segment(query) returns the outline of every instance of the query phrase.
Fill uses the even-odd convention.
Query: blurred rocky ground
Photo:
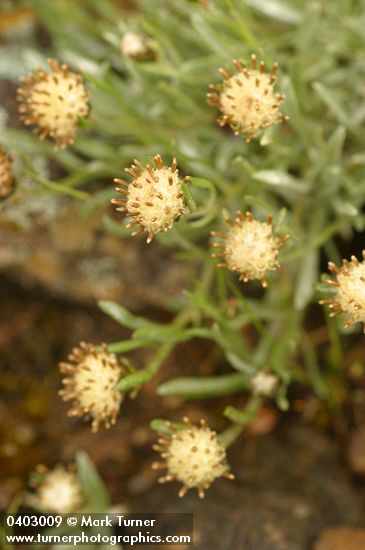
[[[28,197],[26,204],[21,201],[25,198],[16,193],[9,199],[7,204],[0,213],[0,272],[29,289],[40,286],[53,295],[90,304],[99,299],[107,299],[116,301],[136,311],[144,307],[163,307],[166,301],[177,296],[186,285],[187,277],[186,271],[180,262],[174,262],[170,254],[157,245],[147,246],[143,237],[132,239],[123,239],[111,236],[100,229],[101,224],[100,215],[86,216],[80,224],[80,208],[78,204],[53,197]]]

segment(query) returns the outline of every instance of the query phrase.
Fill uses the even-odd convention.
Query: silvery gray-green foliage
[[[179,261],[190,262],[192,273],[191,287],[167,305],[174,319],[166,325],[135,316],[120,305],[102,301],[100,308],[132,332],[129,340],[110,344],[110,350],[123,353],[145,346],[155,350],[150,363],[122,380],[121,392],[136,388],[153,377],[177,344],[194,339],[209,339],[223,352],[227,374],[201,378],[180,378],[165,383],[157,390],[160,395],[179,395],[189,398],[211,397],[249,390],[254,373],[268,367],[281,379],[276,401],[281,408],[287,409],[286,389],[293,380],[310,384],[319,396],[332,400],[331,386],[349,338],[342,334],[341,323],[324,316],[313,325],[327,324],[328,342],[320,355],[306,327],[308,316],[323,315],[311,305],[318,300],[320,273],[327,259],[339,262],[338,240],[351,241],[354,234],[364,231],[365,159],[364,149],[365,3],[361,0],[334,0],[330,2],[289,0],[211,0],[208,7],[185,0],[140,0],[136,11],[123,12],[113,0],[82,0],[70,3],[66,0],[28,0],[22,3],[35,9],[52,39],[50,51],[26,50],[21,55],[22,70],[31,70],[39,59],[44,66],[47,57],[53,56],[83,71],[91,97],[91,117],[83,122],[73,148],[55,153],[50,143],[42,143],[25,131],[6,129],[1,142],[14,152],[24,156],[40,153],[56,160],[69,173],[56,183],[36,175],[30,160],[23,158],[22,170],[52,192],[64,193],[80,200],[80,208],[97,208],[115,195],[111,182],[136,158],[144,162],[157,152],[169,160],[176,155],[181,171],[193,177],[187,191],[192,212],[169,231],[156,237]],[[216,112],[207,105],[205,96],[209,84],[219,82],[218,67],[229,66],[233,58],[248,60],[252,52],[269,64],[279,61],[278,90],[286,95],[282,109],[290,118],[289,122],[271,127],[250,144],[215,125]],[[290,233],[291,238],[280,254],[281,269],[270,277],[268,290],[257,293],[254,285],[237,284],[234,274],[218,270],[210,255],[210,231],[222,226],[222,210],[233,213],[236,209],[253,211],[261,220],[272,212],[277,233]],[[151,38],[158,57],[153,61],[142,63],[121,57],[120,41],[125,31],[142,32]],[[247,412],[228,407],[224,413],[235,422],[247,423],[259,400],[254,397]],[[103,229],[123,238],[131,238],[122,223],[106,215]],[[102,191],[92,192],[95,183],[111,181]],[[229,299],[235,300],[235,316],[227,314]],[[345,334],[359,331],[356,326]]]

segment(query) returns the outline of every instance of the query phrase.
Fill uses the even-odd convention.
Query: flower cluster
[[[236,71],[235,75],[221,67],[220,72],[224,78],[223,84],[219,86],[211,85],[212,92],[208,94],[208,101],[211,106],[218,107],[222,114],[217,121],[220,126],[228,124],[236,134],[242,134],[246,137],[246,141],[250,141],[254,137],[263,129],[271,125],[289,119],[279,112],[280,105],[284,99],[283,95],[274,92],[278,63],[274,64],[270,74],[265,74],[265,65],[262,60],[257,68],[256,55],[251,56],[251,68],[247,68],[241,61],[233,60]]]
[[[125,170],[131,179],[114,178],[119,196],[111,201],[129,218],[127,228],[133,228],[132,236],[147,233],[147,243],[151,242],[157,233],[169,230],[177,220],[188,212],[185,196],[188,177],[180,177],[176,159],[168,166],[158,153],[152,157],[154,163],[144,165],[137,160]],[[18,89],[19,111],[24,124],[32,126],[41,139],[52,137],[57,147],[63,148],[72,143],[80,121],[89,114],[89,97],[81,75],[71,72],[67,66],[51,58],[48,72],[41,69],[20,80],[23,86]],[[222,84],[209,86],[208,103],[221,111],[217,122],[222,127],[228,125],[237,135],[242,134],[248,143],[265,129],[288,119],[280,110],[285,97],[275,90],[278,67],[276,62],[268,73],[264,63],[252,55],[250,67],[239,61],[233,60],[235,71],[220,69],[223,80]],[[121,380],[127,373],[123,363],[103,345],[98,347],[82,341],[79,346],[74,348],[67,361],[60,363],[59,368],[63,376],[63,389],[59,392],[64,401],[72,401],[68,415],[91,418],[93,433],[103,424],[108,428],[115,424],[124,395],[119,389]],[[178,494],[181,498],[191,489],[197,489],[200,499],[215,480],[221,477],[233,479],[227,462],[226,451],[216,433],[209,428],[203,419],[197,426],[184,417],[184,425],[177,427],[170,423],[166,425],[170,436],[160,437],[154,448],[161,456],[161,462],[153,462],[153,470],[167,470],[158,482],[176,481],[182,484]],[[234,218],[226,216],[227,232],[212,231],[214,252],[212,256],[219,259],[218,266],[237,273],[243,282],[258,280],[266,288],[268,272],[279,269],[279,251],[289,236],[279,236],[273,229],[271,215],[264,221],[256,220],[251,212],[237,212]],[[336,274],[336,280],[328,279],[328,284],[334,288],[334,298],[320,303],[329,305],[332,317],[342,312],[347,316],[346,327],[361,321],[365,328],[365,249],[362,262],[353,256],[338,269],[331,261],[328,268]],[[41,510],[60,513],[75,512],[85,503],[81,487],[74,470],[57,467],[51,471],[39,469],[43,479],[37,484],[33,502]],[[144,61],[156,59],[157,51],[153,41],[145,35],[126,31],[119,44],[121,55],[126,59]],[[249,387],[255,396],[271,397],[280,393],[280,378],[268,369],[253,374]],[[0,199],[8,196],[13,189],[12,160],[0,146]],[[209,6],[209,0],[194,0],[205,6]],[[147,373],[153,370],[148,366]]]
[[[65,401],[71,400],[73,404],[69,412],[70,416],[88,416],[92,418],[92,431],[96,432],[101,422],[108,428],[115,423],[123,397],[117,387],[120,380],[125,373],[123,367],[118,361],[115,355],[109,352],[105,345],[100,348],[95,347],[94,345],[82,342],[79,347],[74,348],[68,362],[59,363],[60,373],[67,375],[63,380],[64,388],[59,393]]]
[[[7,198],[11,194],[13,190],[12,165],[12,157],[6,154],[2,147],[0,145],[0,200]]]
[[[152,469],[167,469],[167,474],[159,479],[160,483],[176,480],[183,484],[178,496],[183,497],[190,488],[197,488],[200,499],[204,497],[204,490],[208,489],[213,481],[222,476],[232,480],[235,476],[227,471],[229,467],[226,461],[226,450],[218,441],[216,432],[212,431],[206,424],[204,420],[200,420],[200,426],[195,426],[185,417],[186,428],[178,431],[168,422],[168,426],[172,432],[171,438],[166,439],[161,437],[153,448],[160,453],[165,462],[156,462],[152,464]]]
[[[125,213],[134,220],[126,226],[140,225],[139,229],[131,235],[137,235],[144,231],[148,234],[147,243],[151,242],[156,233],[170,229],[177,218],[186,213],[186,209],[182,181],[179,177],[176,160],[174,157],[171,167],[166,167],[161,156],[157,155],[153,157],[155,168],[149,165],[143,166],[139,161],[135,160],[133,165],[125,171],[133,178],[130,183],[117,177],[114,181],[120,186],[116,190],[123,195],[124,199],[112,199],[112,203],[117,205],[119,210]],[[183,182],[187,182],[189,178],[185,177]]]
[[[49,136],[55,140],[57,148],[63,148],[74,141],[74,135],[79,123],[79,119],[87,116],[89,110],[88,106],[89,94],[84,87],[81,75],[70,72],[66,65],[60,65],[57,60],[52,59],[48,60],[50,68],[49,74],[42,69],[30,74],[28,78],[19,78],[24,87],[18,89],[18,99],[20,103],[19,111],[25,124],[35,126],[34,132],[42,139]]]
[[[319,303],[328,305],[331,310],[330,316],[333,317],[343,312],[347,317],[345,324],[346,328],[358,322],[362,322],[365,333],[365,249],[362,253],[364,260],[360,262],[355,256],[351,256],[351,262],[344,259],[342,267],[338,268],[333,262],[329,262],[328,269],[336,274],[336,280],[330,279],[326,281],[336,291],[334,299],[322,300]]]
[[[49,471],[46,467],[41,465],[37,467],[37,473],[41,478],[41,480],[32,484],[36,489],[36,493],[28,498],[29,503],[38,509],[42,511],[57,513],[69,513],[77,511],[81,508],[84,499],[78,479],[72,465],[67,470],[62,466],[58,466]]]
[[[263,286],[267,287],[266,273],[270,270],[275,270],[280,266],[277,260],[279,249],[289,237],[288,235],[281,237],[276,236],[273,232],[272,225],[272,216],[268,217],[266,222],[260,222],[255,220],[251,212],[242,213],[239,210],[234,221],[228,216],[224,219],[230,228],[227,235],[218,231],[212,231],[213,236],[223,239],[223,242],[217,242],[213,243],[213,247],[221,250],[211,255],[215,258],[219,258],[224,260],[217,266],[223,268],[227,268],[240,274],[240,280],[247,282],[250,280],[257,279],[261,280]]]

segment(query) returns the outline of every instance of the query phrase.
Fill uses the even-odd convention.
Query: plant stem
[[[25,171],[29,176],[33,180],[37,183],[54,191],[60,194],[67,195],[78,199],[84,201],[92,199],[88,193],[71,188],[60,183],[56,183],[52,182],[36,173],[29,159],[23,155],[19,154],[18,155],[22,159]]]
[[[234,423],[232,423],[229,427],[224,430],[218,437],[220,443],[223,447],[228,448],[242,433],[245,430],[246,426],[242,424]]]

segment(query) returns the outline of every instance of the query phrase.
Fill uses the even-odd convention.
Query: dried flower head
[[[274,92],[278,63],[274,64],[270,74],[265,73],[265,65],[262,60],[257,68],[256,55],[251,55],[251,68],[246,68],[244,64],[236,60],[233,61],[237,74],[233,74],[221,67],[220,72],[224,78],[223,84],[219,86],[210,85],[213,92],[208,94],[208,103],[212,106],[219,108],[222,114],[217,120],[219,126],[229,125],[236,135],[243,134],[248,142],[257,135],[259,131],[271,125],[289,119],[278,111],[285,96]]]
[[[182,182],[179,176],[175,157],[170,167],[165,167],[161,155],[157,155],[153,157],[155,168],[151,167],[148,163],[146,167],[136,160],[130,169],[124,169],[132,178],[131,183],[117,178],[113,180],[120,185],[116,190],[123,195],[124,199],[112,199],[112,203],[118,206],[117,210],[124,212],[135,219],[126,226],[140,225],[139,229],[131,234],[137,235],[144,231],[148,232],[147,243],[151,242],[155,234],[161,231],[166,231],[171,228],[175,220],[186,212]],[[190,180],[188,176],[184,178],[184,182]]]
[[[12,172],[12,157],[6,154],[0,145],[0,200],[7,198],[12,192],[14,187],[13,183]]]
[[[60,373],[68,375],[63,380],[64,388],[59,393],[65,401],[73,400],[72,407],[69,412],[69,416],[84,416],[92,418],[92,431],[96,432],[101,422],[108,428],[115,423],[123,397],[122,393],[117,388],[118,383],[126,371],[113,353],[109,353],[105,345],[100,349],[91,344],[81,342],[79,347],[74,348],[69,358],[69,362],[60,363]]]
[[[257,279],[261,280],[263,286],[267,287],[266,275],[267,271],[276,269],[280,266],[277,260],[279,249],[290,236],[279,237],[274,235],[272,227],[272,216],[268,217],[266,222],[261,222],[254,220],[253,214],[247,211],[245,215],[238,210],[234,221],[228,217],[225,218],[226,223],[231,227],[227,235],[217,231],[212,231],[211,234],[216,237],[222,238],[224,242],[217,242],[213,243],[213,248],[223,249],[212,255],[215,258],[224,258],[224,262],[218,264],[218,267],[231,269],[230,270],[240,272],[240,280],[246,282],[253,279]]]
[[[226,450],[218,441],[216,432],[212,431],[206,424],[204,420],[200,420],[200,426],[194,426],[185,416],[186,429],[176,431],[169,422],[168,426],[172,432],[170,439],[160,438],[153,448],[160,453],[165,463],[155,462],[151,467],[156,470],[167,468],[167,476],[159,478],[160,483],[176,480],[183,484],[178,494],[182,498],[190,488],[197,488],[200,499],[204,497],[204,490],[208,489],[214,480],[222,476],[232,480],[235,476],[227,471],[229,467],[226,461]]]
[[[273,395],[278,386],[279,382],[278,377],[274,374],[270,372],[266,371],[259,372],[252,378],[251,383],[252,390],[255,395],[261,396],[265,396],[269,397]]]
[[[331,310],[330,317],[334,317],[340,313],[344,313],[348,317],[345,323],[345,329],[357,322],[362,322],[365,334],[365,250],[362,251],[363,261],[360,262],[355,256],[351,256],[351,262],[344,259],[342,267],[338,268],[333,262],[329,262],[328,266],[329,270],[335,273],[337,280],[329,279],[325,282],[336,289],[336,293],[333,299],[325,300],[321,300],[320,304],[327,304]]]
[[[123,37],[120,44],[121,52],[124,57],[136,60],[137,61],[146,61],[155,59],[156,55],[152,40],[148,37],[140,33],[134,32],[127,32]]]
[[[48,73],[41,69],[30,74],[28,78],[21,77],[20,81],[24,87],[18,89],[21,118],[26,125],[36,125],[34,131],[42,139],[50,136],[55,140],[57,148],[63,148],[74,141],[74,135],[79,123],[79,118],[87,116],[89,109],[88,105],[89,93],[85,90],[81,74],[71,73],[66,65],[60,65],[57,60],[49,59],[50,72]]]
[[[82,490],[72,465],[67,470],[62,466],[58,466],[50,471],[42,465],[37,467],[37,474],[41,476],[41,481],[32,483],[36,488],[36,493],[28,498],[29,503],[38,509],[50,512],[59,513],[70,513],[79,510],[83,502]]]

